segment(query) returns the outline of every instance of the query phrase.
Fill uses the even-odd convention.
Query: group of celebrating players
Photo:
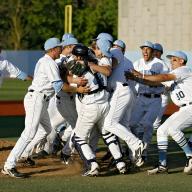
[[[34,156],[34,150],[36,150],[35,156],[57,154],[58,143],[62,143],[62,148],[60,152],[61,161],[67,165],[70,161],[72,154],[76,151],[82,159],[85,169],[83,176],[98,176],[100,168],[96,155],[99,139],[101,136],[108,149],[107,156],[112,156],[113,162],[120,174],[127,173],[127,168],[125,156],[137,167],[141,167],[147,161],[149,148],[154,130],[157,130],[157,145],[159,153],[159,160],[158,164],[155,168],[148,170],[148,174],[168,173],[167,158],[168,136],[171,136],[176,143],[181,147],[186,156],[187,161],[184,171],[187,175],[192,173],[192,151],[190,147],[191,142],[187,140],[183,132],[184,129],[190,127],[192,123],[192,95],[190,87],[192,84],[192,71],[186,64],[188,59],[186,54],[182,51],[172,51],[166,56],[170,61],[170,65],[160,57],[164,53],[161,44],[146,41],[140,46],[142,53],[142,58],[133,63],[125,56],[126,44],[121,40],[113,41],[113,37],[107,33],[100,33],[97,38],[92,40],[90,48],[78,42],[74,35],[68,33],[63,35],[62,41],[54,37],[47,40],[44,45],[45,54],[37,63],[35,67],[32,83],[29,87],[24,99],[24,105],[26,114],[25,119],[25,128],[22,133],[16,144],[10,153],[1,172],[6,175],[17,178],[24,178],[27,174],[20,173],[16,168],[17,162],[24,162],[30,166],[35,165]],[[168,103],[168,94],[172,100],[180,109],[172,115],[161,125],[161,119]],[[16,77],[24,80],[31,78],[16,68],[10,71],[8,65],[1,70],[8,73],[3,76]],[[123,141],[128,150],[128,154],[122,153],[122,145]],[[13,68],[12,64],[2,58],[1,63],[6,62]]]

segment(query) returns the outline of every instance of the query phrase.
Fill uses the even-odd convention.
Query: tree
[[[25,7],[28,7],[28,3],[24,3],[26,2],[23,0],[2,0],[0,6],[1,16],[0,21],[1,19],[0,26],[2,30],[3,28],[3,30],[0,35],[1,35],[1,40],[6,48],[10,48],[15,49],[15,50],[20,49],[23,47],[22,40],[25,35],[25,31],[23,30],[25,23],[23,17],[24,19],[25,11]]]
[[[45,0],[41,1],[37,0],[1,0],[0,9],[0,38],[5,49],[41,49],[46,39],[54,36],[60,38],[61,38],[64,32],[64,11],[65,5],[69,4],[73,4],[73,26],[72,33],[78,38],[80,42],[87,44],[89,43],[90,39],[97,36],[99,32],[110,32],[116,39],[117,33],[117,12],[118,0],[64,0],[57,0],[53,1],[49,0]]]
[[[86,1],[82,2],[80,9],[79,7],[74,7],[73,12],[73,33],[77,36],[80,41],[86,44],[89,44],[90,40],[94,37],[96,37],[99,33],[103,32],[107,32],[111,34],[116,38],[117,38],[117,24],[118,16],[117,18],[118,5],[118,1],[116,0],[96,0]]]

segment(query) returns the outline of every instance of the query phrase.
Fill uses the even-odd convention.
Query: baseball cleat
[[[192,174],[192,157],[188,157],[187,160],[186,165],[184,169],[184,173],[189,174],[189,175]]]
[[[19,161],[23,164],[23,166],[29,167],[30,166],[34,166],[35,165],[35,161],[33,160],[29,157],[27,158]]]
[[[138,167],[141,167],[144,163],[142,156],[143,153],[147,146],[147,144],[143,142],[141,142],[138,147],[133,153],[133,157],[135,161],[135,165]]]
[[[154,166],[156,167],[152,169],[147,171],[148,176],[149,175],[160,174],[165,174],[166,173],[167,175],[168,171],[168,168],[166,166],[160,165],[156,165],[158,166]]]
[[[26,178],[26,175],[22,173],[19,173],[16,168],[9,169],[3,168],[1,171],[1,173],[5,174],[3,175],[8,175],[15,178]]]
[[[98,166],[97,162],[92,162],[91,164],[91,168],[88,170],[83,174],[81,175],[84,176],[89,176],[94,177],[95,175],[95,177],[99,175],[99,164]]]
[[[125,174],[126,172],[127,171],[125,162],[120,162],[116,164],[116,166],[120,174]]]
[[[63,153],[61,151],[61,157],[60,158],[63,164],[64,164],[68,165],[70,160],[71,156]]]

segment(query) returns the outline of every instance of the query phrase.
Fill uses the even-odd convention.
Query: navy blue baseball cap
[[[154,43],[153,45],[153,49],[159,51],[163,53],[163,49],[162,45],[158,43]]]

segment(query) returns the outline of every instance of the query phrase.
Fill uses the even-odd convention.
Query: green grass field
[[[140,191],[145,192],[192,192],[192,183],[191,181],[192,175],[186,175],[182,172],[185,165],[185,157],[183,153],[177,145],[171,140],[169,144],[168,158],[169,174],[165,174],[159,175],[148,176],[146,170],[153,167],[151,166],[156,163],[158,158],[157,154],[156,143],[156,138],[154,134],[151,147],[150,147],[148,163],[140,170],[132,170],[125,175],[112,174],[115,173],[112,171],[98,177],[83,177],[79,175],[71,176],[59,176],[61,175],[53,176],[33,176],[29,178],[25,179],[17,179],[6,177],[0,177],[0,192],[20,192],[18,191],[27,192],[34,192],[38,191],[49,192],[101,192],[125,192],[123,191],[138,192]],[[101,150],[105,150],[106,147],[100,141]],[[188,129],[186,133],[188,137],[192,132]]]
[[[181,173],[177,173],[173,174],[152,176],[146,176],[145,172],[141,173],[126,175],[120,175],[107,177],[103,177],[91,178],[78,176],[68,177],[55,176],[51,177],[41,178],[32,178],[24,180],[13,179],[9,179],[1,178],[0,185],[0,191],[3,192],[20,192],[18,191],[27,192],[35,192],[39,191],[46,192],[103,192],[148,192],[192,192],[191,176],[185,176]]]
[[[26,94],[28,86],[31,84],[31,81],[23,81],[15,79],[4,79],[2,86],[0,89],[0,101],[7,101],[14,100],[18,101],[23,100],[25,94]]]

